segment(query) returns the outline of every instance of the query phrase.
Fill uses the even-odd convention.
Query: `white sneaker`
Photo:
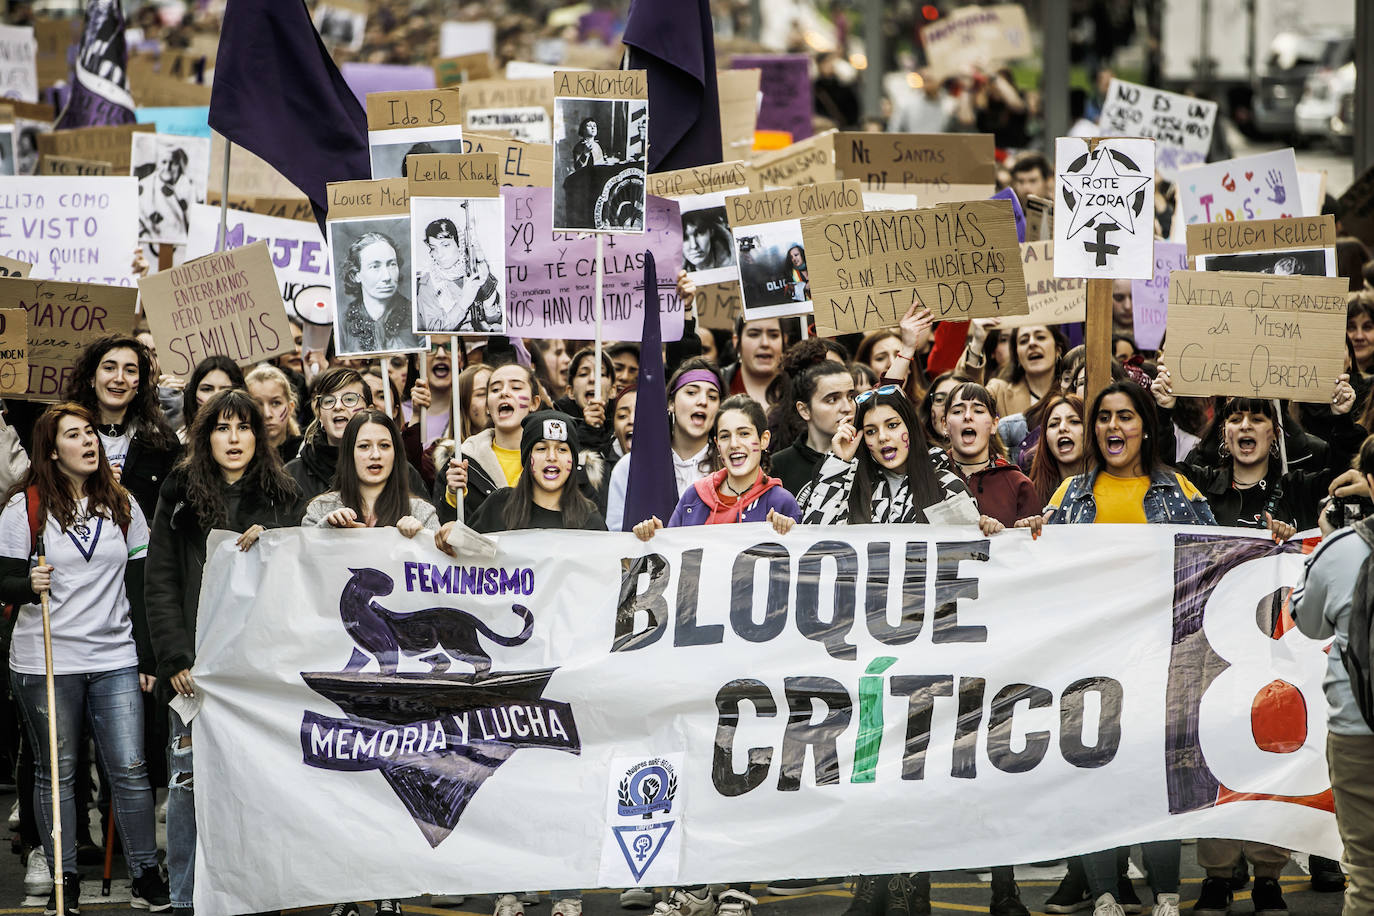
[[[749,916],[752,907],[758,903],[756,898],[737,890],[731,889],[726,891],[719,896],[717,907],[717,916]]]
[[[515,894],[503,894],[496,897],[493,916],[524,916],[524,907]]]
[[[582,912],[582,902],[580,899],[568,898],[561,898],[554,903],[551,910],[551,916],[581,916]]]
[[[1104,894],[1097,898],[1094,904],[1093,916],[1125,916],[1125,911],[1112,894]],[[1176,905],[1178,895],[1174,895],[1175,903],[1175,911],[1174,916],[1178,916]]]
[[[28,857],[26,873],[24,879],[24,890],[27,895],[33,897],[41,897],[53,893],[53,880],[48,868],[44,850],[40,847],[32,850]]]
[[[1180,916],[1179,905],[1180,896],[1176,893],[1170,894],[1156,894],[1152,916]]]
[[[655,915],[659,916],[665,911],[676,916],[716,916],[717,905],[715,896],[709,887],[702,890],[700,895],[679,888],[671,891],[666,904],[660,903],[655,908]]]
[[[18,799],[13,804],[8,817],[7,823],[8,827],[11,831],[18,830],[20,825],[20,809]]]
[[[619,900],[620,907],[627,909],[650,908],[654,906],[655,901],[653,892],[646,888],[630,888],[622,891]]]

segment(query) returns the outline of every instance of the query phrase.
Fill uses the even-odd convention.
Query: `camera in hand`
[[[1325,509],[1325,518],[1330,525],[1337,529],[1350,526],[1363,519],[1374,515],[1374,501],[1362,496],[1348,496],[1344,497],[1331,497],[1327,502]]]

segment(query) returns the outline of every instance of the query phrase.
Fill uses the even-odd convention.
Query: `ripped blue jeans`
[[[79,822],[75,794],[76,748],[82,737],[83,721],[89,721],[100,761],[110,781],[116,821],[123,843],[131,879],[157,864],[153,795],[148,779],[144,747],[143,703],[136,666],[112,671],[55,675],[58,738],[58,773],[62,821],[63,871],[77,873],[76,845],[85,825]],[[11,684],[23,716],[36,758],[35,805],[50,872],[53,868],[50,754],[48,740],[48,717],[45,676],[11,672]]]
[[[183,723],[178,713],[169,709],[170,721],[170,747],[169,792],[167,810],[167,858],[170,898],[174,909],[193,908],[195,853],[197,837],[195,814],[193,764],[190,726]]]

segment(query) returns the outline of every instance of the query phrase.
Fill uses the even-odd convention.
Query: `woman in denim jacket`
[[[1043,515],[1019,520],[1015,527],[1028,527],[1037,535],[1044,524],[1145,523],[1213,526],[1217,524],[1204,496],[1181,474],[1165,466],[1159,445],[1158,420],[1152,396],[1134,380],[1112,383],[1096,396],[1087,415],[1093,434],[1088,440],[1091,470],[1062,482]],[[1119,871],[1118,851],[1108,850],[1087,855],[1071,865],[1069,876],[1049,901],[1048,912],[1068,912],[1092,900],[1095,916],[1124,916],[1126,906],[1136,913],[1140,905],[1128,880]],[[1153,916],[1178,916],[1181,841],[1171,840],[1143,844],[1143,851],[1155,899]]]

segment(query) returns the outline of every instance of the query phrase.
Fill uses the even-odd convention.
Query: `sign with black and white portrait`
[[[554,231],[643,233],[647,193],[648,107],[645,71],[562,71],[555,73],[554,126]]]
[[[165,134],[135,133],[132,137],[131,173],[138,179],[139,201],[139,241],[150,243],[184,244],[188,235],[192,205],[205,203],[211,143],[209,139]]]

